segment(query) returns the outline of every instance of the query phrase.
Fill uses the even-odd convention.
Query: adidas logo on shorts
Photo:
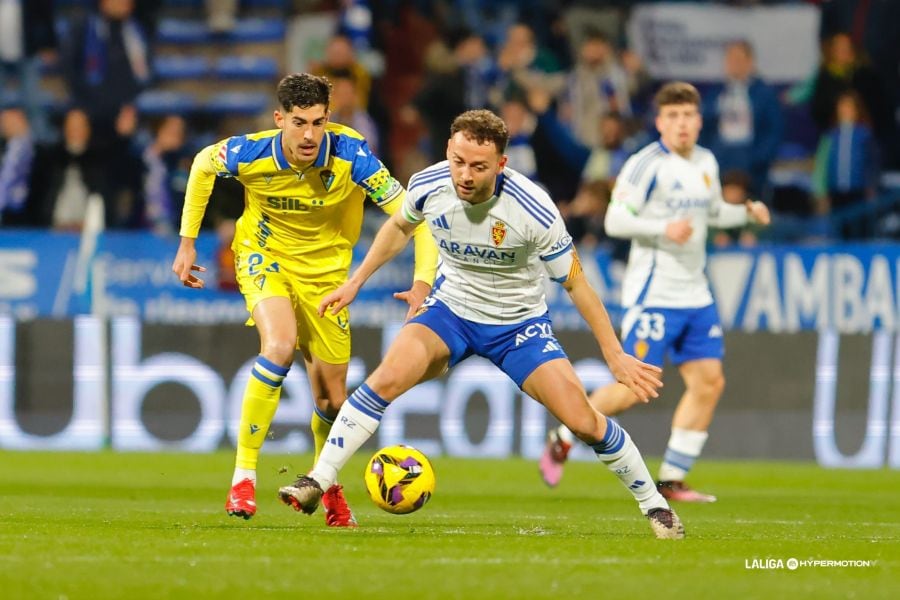
[[[542,353],[545,353],[555,351],[560,351],[561,349],[559,345],[555,341],[551,340],[546,343]]]

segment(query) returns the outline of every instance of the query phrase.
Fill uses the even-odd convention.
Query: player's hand
[[[551,94],[545,89],[539,86],[534,86],[527,90],[527,101],[530,109],[537,115],[542,115],[549,110],[552,100]]]
[[[757,201],[747,200],[745,204],[747,209],[749,219],[754,223],[765,226],[769,225],[771,221],[771,216],[768,207],[763,202]]]
[[[614,360],[609,362],[608,365],[615,379],[627,387],[636,395],[641,402],[647,403],[650,399],[659,397],[658,390],[663,384],[661,380],[662,369],[656,366],[645,363],[628,354],[623,353]]]
[[[200,265],[195,264],[197,253],[193,243],[189,244],[182,242],[177,252],[172,266],[172,270],[178,277],[184,286],[192,288],[199,289],[204,287],[204,280],[194,275],[192,271],[201,272],[205,272],[206,268]]]
[[[408,321],[415,316],[416,312],[431,292],[431,286],[423,281],[415,280],[409,289],[404,292],[398,292],[394,294],[394,298],[405,301],[409,305],[409,309],[406,313],[406,317],[404,320]]]
[[[342,309],[350,304],[354,300],[358,293],[360,286],[356,284],[350,279],[335,290],[325,296],[320,303],[318,309],[318,313],[319,317],[323,317],[329,308],[332,315],[337,315]]]
[[[686,243],[690,238],[693,232],[693,227],[690,219],[686,218],[669,222],[666,226],[665,232],[665,236],[672,241],[680,245]]]

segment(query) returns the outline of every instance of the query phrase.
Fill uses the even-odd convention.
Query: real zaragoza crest
[[[499,247],[505,238],[507,232],[505,223],[501,221],[495,221],[491,229],[491,237],[492,241],[495,246]]]
[[[643,360],[647,356],[649,349],[649,344],[644,340],[637,340],[634,345],[634,354],[639,360]]]

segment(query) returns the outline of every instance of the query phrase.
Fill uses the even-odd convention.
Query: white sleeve
[[[543,263],[551,279],[559,283],[563,283],[568,279],[574,259],[574,248],[572,236],[567,231],[563,220],[557,211],[556,217],[549,228],[540,237],[537,242],[537,249],[540,259]]]
[[[627,205],[619,203],[612,203],[609,207],[605,216],[604,225],[607,235],[618,238],[650,237],[664,235],[668,221],[664,219],[642,217],[633,213]]]
[[[662,235],[668,221],[661,219],[639,216],[655,186],[658,164],[647,164],[647,159],[635,155],[628,159],[618,177],[612,193],[610,205],[607,211],[604,223],[607,234],[612,237],[627,238]]]
[[[421,223],[424,219],[424,204],[428,197],[435,189],[424,189],[420,186],[413,190],[407,185],[407,191],[404,197],[401,207],[402,216],[410,223]]]
[[[622,168],[617,178],[611,197],[611,202],[625,205],[634,214],[638,214],[642,209],[655,185],[656,175],[659,165],[656,158],[652,156],[643,156],[639,153],[628,158]]]
[[[714,213],[710,210],[709,225],[723,229],[738,227],[746,225],[749,219],[746,206],[742,204],[734,204],[728,203],[721,199],[717,201],[719,205]]]

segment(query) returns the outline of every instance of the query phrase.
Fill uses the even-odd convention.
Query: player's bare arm
[[[331,313],[336,314],[342,309],[353,301],[366,280],[382,266],[398,254],[406,246],[416,227],[416,223],[411,223],[403,216],[402,211],[396,211],[380,229],[362,263],[346,282],[334,291],[324,297],[319,306],[318,311],[319,316],[324,316],[326,310],[331,306]]]
[[[746,207],[749,221],[759,225],[768,226],[771,221],[771,216],[768,207],[763,202],[759,201],[747,200]]]
[[[182,237],[172,267],[173,272],[177,275],[184,286],[197,289],[204,287],[204,280],[193,274],[193,271],[202,272],[206,271],[205,267],[196,264],[197,253],[194,238]]]
[[[415,251],[415,266],[412,285],[408,290],[394,294],[394,298],[407,302],[408,308],[406,319],[412,318],[418,310],[425,299],[430,293],[435,274],[437,261],[437,249],[428,226],[423,222],[416,227],[412,235]],[[407,194],[397,181],[390,177],[395,185],[387,187],[387,195],[393,194],[393,199],[377,204],[390,216],[400,211]],[[394,194],[395,189],[399,192]]]
[[[659,396],[657,390],[662,386],[661,376],[662,370],[658,367],[644,363],[624,352],[604,306],[578,267],[576,272],[565,281],[563,285],[579,312],[588,324],[599,344],[603,355],[614,377],[633,392],[644,403]]]

